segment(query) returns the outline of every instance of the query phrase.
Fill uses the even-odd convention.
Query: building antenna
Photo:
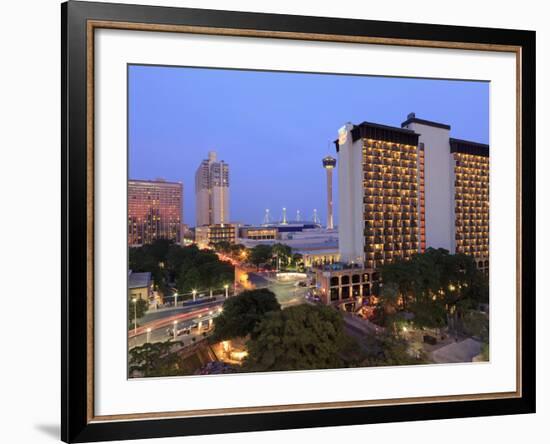
[[[265,209],[265,212],[263,221],[263,225],[268,225],[270,222],[270,211],[269,209]]]
[[[317,209],[314,209],[313,212],[313,221],[315,224],[319,224],[321,223],[319,218],[317,214]]]

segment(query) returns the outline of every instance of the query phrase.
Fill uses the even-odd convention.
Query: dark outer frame
[[[300,428],[529,413],[535,412],[535,89],[535,32],[512,30],[313,17],[70,1],[61,5],[62,113],[61,131],[62,145],[62,246],[62,384],[61,439],[66,442],[83,442]],[[518,133],[518,250],[517,271],[521,278],[517,285],[518,299],[518,392],[481,396],[446,397],[363,403],[318,404],[318,408],[295,406],[210,412],[205,411],[186,416],[175,413],[158,415],[144,413],[117,417],[93,417],[93,331],[93,265],[93,205],[93,151],[90,157],[89,147],[93,145],[93,105],[93,89],[86,87],[93,72],[89,65],[90,21],[99,23],[120,22],[123,29],[146,29],[149,24],[170,32],[179,32],[177,26],[225,30],[237,30],[240,35],[292,38],[296,34],[315,36],[309,39],[335,41],[362,41],[381,44],[515,51],[518,57],[518,98],[517,111]]]

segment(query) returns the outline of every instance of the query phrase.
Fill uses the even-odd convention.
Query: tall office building
[[[229,206],[229,168],[228,164],[222,161],[218,162],[216,152],[210,151],[207,159],[203,160],[196,172],[195,179],[196,207],[196,226],[213,225],[228,223],[230,219]]]
[[[412,112],[403,123],[402,127],[419,133],[419,141],[424,147],[425,213],[426,246],[436,248],[444,248],[453,253],[463,253],[473,256],[479,269],[488,271],[489,263],[489,145],[449,137],[451,126],[444,124],[417,118]]]
[[[168,182],[160,179],[155,181],[143,180],[128,180],[128,245],[133,246],[141,245],[150,243],[156,239],[168,239],[181,243],[181,231],[183,200],[183,186],[181,182]]]

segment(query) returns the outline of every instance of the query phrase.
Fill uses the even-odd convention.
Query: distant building
[[[150,272],[143,272],[135,273],[130,270],[128,274],[128,286],[129,296],[130,300],[134,298],[144,300],[148,302],[153,298],[153,281]]]
[[[299,254],[302,256],[303,262],[305,267],[308,268],[330,264],[336,263],[340,261],[340,254],[337,247],[331,248],[313,248],[311,247],[302,249],[296,248],[292,249],[293,253]]]
[[[239,228],[239,238],[245,239],[256,240],[273,240],[277,239],[278,231],[276,227],[269,227],[261,226],[257,227],[253,226],[244,226]]]
[[[259,227],[244,226],[239,229],[239,237],[237,242],[251,248],[257,245],[273,245],[279,243],[289,246],[294,253],[302,254],[305,252],[311,252],[304,264],[308,267],[315,262],[321,263],[325,263],[321,257],[315,259],[312,251],[325,250],[326,261],[330,262],[338,253],[338,231],[322,228],[317,224],[310,222],[301,222],[291,221],[284,224],[280,223],[276,224],[266,224]]]
[[[157,180],[128,180],[128,246],[137,246],[150,243],[157,239],[170,239],[177,243],[181,242],[181,225],[183,218],[182,210],[183,206],[183,186],[181,182],[168,182],[161,179]]]
[[[205,248],[212,244],[223,242],[227,242],[231,244],[235,243],[237,238],[238,226],[235,224],[218,224],[214,225],[195,227],[195,241],[199,248]]]
[[[224,224],[230,222],[229,189],[229,165],[223,161],[217,161],[217,156],[216,152],[210,151],[207,159],[202,161],[195,174],[196,214],[196,226]]]

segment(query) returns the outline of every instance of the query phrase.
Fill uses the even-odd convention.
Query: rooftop
[[[175,186],[180,187],[182,186],[182,182],[172,182],[164,180],[164,179],[159,178],[154,180],[138,179],[130,179],[128,180],[128,184],[142,184],[147,185],[147,184],[151,185],[168,186]]]
[[[489,157],[489,145],[476,142],[453,138],[449,138],[450,146],[450,152],[455,154],[455,152],[474,155],[486,157]]]
[[[418,145],[418,140],[419,134],[411,130],[404,128],[396,127],[370,122],[365,121],[357,125],[354,125],[353,129],[351,130],[353,143],[354,142],[359,139],[370,139],[383,141],[392,143],[396,143],[410,145]],[[338,140],[335,140],[336,150],[339,151],[339,144]]]
[[[128,289],[136,288],[140,288],[149,287],[152,281],[150,272],[143,272],[135,273],[130,270],[128,278]]]
[[[411,123],[415,123],[428,126],[449,130],[452,129],[450,125],[432,121],[418,118],[416,117],[415,113],[409,113],[406,120],[400,126],[404,127]]]
[[[364,269],[364,266],[362,264],[354,263],[334,262],[336,263],[329,264],[325,264],[317,266],[316,268],[326,271],[336,271],[352,269]]]

